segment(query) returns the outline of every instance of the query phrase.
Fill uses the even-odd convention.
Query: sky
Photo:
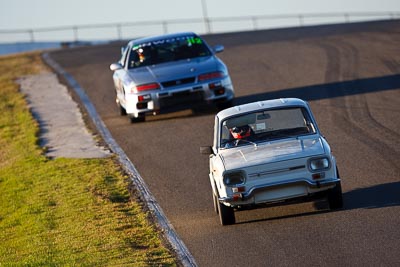
[[[119,23],[149,21],[202,18],[205,11],[208,18],[234,17],[241,16],[256,16],[286,14],[303,14],[337,12],[341,13],[356,12],[400,12],[400,0],[272,0],[167,0],[110,0],[104,1],[94,0],[0,0],[0,38],[12,38],[8,33],[8,37],[2,36],[1,30],[35,29],[64,26],[83,25],[92,25],[108,23]],[[214,30],[222,31],[226,26],[214,24]],[[63,35],[71,35],[71,31]],[[87,33],[80,33],[81,37]],[[202,9],[204,4],[207,9]],[[35,38],[40,38],[40,33]],[[114,35],[117,30],[113,29]]]

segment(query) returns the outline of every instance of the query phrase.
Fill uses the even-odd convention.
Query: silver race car
[[[234,91],[227,67],[215,54],[223,51],[224,47],[220,45],[210,48],[203,39],[191,32],[186,32],[132,40],[122,50],[122,56],[118,63],[111,64],[110,69],[114,71],[113,78],[116,91],[116,101],[122,115],[128,115],[132,122],[145,120],[145,115],[152,114],[156,116],[160,111],[183,107],[193,107],[201,103],[215,103],[221,108],[229,107],[234,97]]]

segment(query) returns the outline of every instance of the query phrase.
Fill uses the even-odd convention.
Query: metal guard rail
[[[222,22],[250,22],[251,26],[246,30],[258,30],[274,27],[260,27],[259,21],[270,21],[282,19],[291,19],[298,22],[292,24],[291,26],[307,26],[307,20],[314,19],[323,19],[330,18],[343,19],[343,21],[336,21],[332,23],[348,23],[356,21],[363,21],[367,18],[367,20],[388,19],[396,19],[400,18],[400,11],[392,11],[388,12],[360,12],[338,13],[318,13],[298,14],[251,16],[226,17],[214,18],[203,18],[183,19],[146,21],[132,22],[110,23],[88,25],[77,25],[28,29],[0,29],[0,44],[2,41],[2,36],[9,35],[22,35],[30,38],[19,38],[32,42],[39,41],[36,35],[40,33],[48,33],[64,31],[72,31],[73,35],[73,42],[86,41],[79,36],[79,31],[86,29],[115,28],[118,40],[127,39],[139,36],[124,36],[123,29],[128,27],[155,26],[160,28],[159,33],[169,33],[169,25],[180,24],[196,24],[203,25],[203,31],[198,33],[207,34],[221,32],[217,30],[213,30],[213,26]],[[141,36],[147,35],[144,31]],[[327,24],[326,21],[320,24]],[[62,42],[67,40],[58,40]],[[97,39],[102,40],[103,38]],[[373,17],[376,19],[371,19]]]

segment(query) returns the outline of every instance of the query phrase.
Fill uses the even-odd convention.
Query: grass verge
[[[42,148],[37,145],[39,128],[28,109],[25,98],[19,91],[14,79],[39,72],[45,68],[38,53],[29,53],[16,56],[0,57],[0,241],[0,266],[119,266],[123,265],[136,266],[175,266],[176,262],[174,257],[161,241],[159,233],[149,221],[147,216],[139,202],[133,200],[128,190],[129,182],[113,158],[99,159],[74,159],[60,158],[51,160],[44,156]]]

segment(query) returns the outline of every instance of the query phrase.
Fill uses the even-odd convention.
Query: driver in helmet
[[[244,125],[240,126],[235,126],[231,128],[226,128],[229,132],[229,139],[224,139],[223,142],[222,146],[225,148],[229,148],[239,146],[237,145],[241,142],[239,141],[245,141],[249,143],[253,143],[253,140],[255,137],[254,133],[252,129],[249,125]]]
[[[251,135],[251,128],[247,125],[243,125],[245,126],[237,126],[233,127],[229,130],[234,139],[241,139],[252,136]]]

